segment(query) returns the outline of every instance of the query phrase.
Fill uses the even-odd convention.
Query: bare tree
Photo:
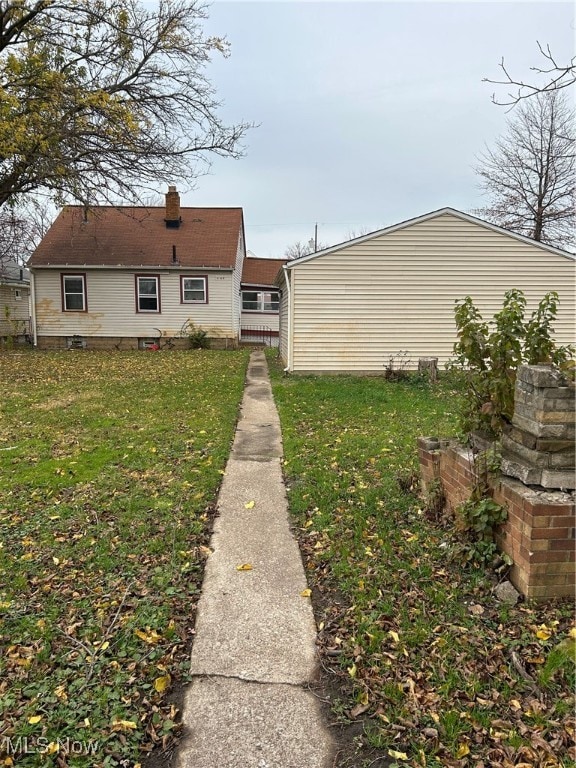
[[[8,263],[24,265],[48,230],[56,214],[56,210],[46,198],[28,196],[22,204],[16,207],[6,205],[0,208],[0,270],[2,265]]]
[[[567,88],[576,84],[576,57],[572,58],[569,64],[558,62],[553,55],[549,45],[544,46],[537,41],[538,49],[543,60],[540,66],[531,67],[530,71],[534,74],[530,78],[532,82],[526,82],[510,74],[503,57],[499,65],[503,75],[503,79],[495,80],[484,78],[484,82],[511,87],[514,91],[507,94],[506,100],[497,99],[494,93],[492,97],[494,103],[504,106],[514,106],[523,100],[541,93],[553,92]]]
[[[38,190],[47,191],[59,204],[70,199],[87,205],[99,201],[135,200],[164,184],[178,182],[187,185],[208,168],[213,154],[239,157],[247,123],[225,126],[218,115],[220,105],[204,71],[213,53],[229,54],[226,39],[206,37],[201,30],[206,13],[202,0],[159,0],[150,8],[136,0],[0,0],[0,206],[18,199],[23,195]]]
[[[318,251],[325,249],[328,245],[321,242],[315,243],[314,238],[312,238],[305,243],[297,241],[285,249],[284,257],[291,260],[306,256]]]
[[[574,237],[576,190],[576,167],[574,113],[558,90],[539,94],[533,99],[520,105],[513,119],[509,120],[505,134],[496,141],[493,149],[488,148],[478,157],[475,169],[481,179],[481,186],[490,199],[488,205],[478,211],[479,215],[498,225],[536,240],[559,247],[571,247]]]

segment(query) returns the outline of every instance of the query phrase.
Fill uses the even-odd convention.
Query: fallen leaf
[[[236,566],[236,570],[239,571],[249,571],[253,570],[253,566],[249,563],[246,563]]]
[[[537,638],[543,641],[547,641],[553,634],[553,630],[552,630],[544,624],[541,624],[537,629],[536,634],[535,632]]]
[[[150,644],[156,644],[162,639],[161,635],[156,632],[156,630],[150,630],[149,627],[146,631],[140,630],[135,630],[135,634],[141,639]]]
[[[244,504],[245,508],[247,509],[251,509],[255,506],[255,502],[252,500]]]
[[[299,594],[303,597],[310,597],[312,592],[311,589],[307,588],[308,589],[305,589]]]
[[[353,663],[352,666],[347,668],[348,673],[350,677],[355,678],[356,676],[357,671],[357,667],[355,663]]]
[[[36,716],[31,716],[28,720],[29,724],[36,724],[42,720],[42,715],[34,715]]]
[[[480,615],[484,614],[485,610],[482,605],[476,604],[472,604],[474,605],[470,605],[468,609],[471,614],[476,615]]]
[[[137,725],[134,721],[118,720],[114,720],[112,723],[112,730],[117,731],[128,731],[137,729]]]
[[[369,708],[369,705],[362,704],[360,703],[355,706],[350,712],[350,717],[355,718],[366,712]]]
[[[161,693],[165,691],[169,687],[171,683],[171,676],[169,674],[156,678],[154,682],[154,687],[157,692]]]
[[[459,747],[456,754],[456,759],[460,759],[464,757],[470,753],[470,749],[468,744],[464,741]]]
[[[390,630],[388,633],[396,644],[400,642],[400,638],[397,632]]]
[[[388,751],[388,755],[395,759],[400,760],[408,760],[408,756],[406,753],[390,749]]]

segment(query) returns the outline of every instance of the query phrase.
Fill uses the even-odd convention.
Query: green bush
[[[463,371],[466,381],[461,427],[466,434],[477,429],[496,436],[501,434],[505,425],[511,421],[514,408],[514,391],[517,367],[521,364],[550,363],[563,368],[574,355],[574,346],[558,346],[553,339],[553,324],[557,313],[559,298],[557,292],[550,292],[545,295],[527,322],[525,318],[526,300],[522,291],[514,289],[506,291],[501,311],[495,314],[490,324],[485,322],[470,296],[456,302],[455,315],[458,339],[454,346],[455,357],[451,362],[452,366]]]

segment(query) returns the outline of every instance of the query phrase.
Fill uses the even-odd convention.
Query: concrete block
[[[563,386],[565,384],[565,380],[561,373],[551,365],[523,365],[518,368],[517,375],[517,379],[525,383],[531,384],[536,387],[547,388]]]
[[[546,488],[571,489],[576,489],[576,476],[574,470],[562,470],[544,469],[542,472],[539,484]]]
[[[574,424],[543,424],[530,418],[524,416],[515,412],[512,421],[513,426],[536,437],[565,440],[574,439]]]
[[[543,468],[534,468],[519,460],[503,457],[501,469],[502,473],[508,476],[516,478],[520,480],[527,485],[541,485],[540,481],[542,476]]]
[[[574,385],[569,385],[567,386],[560,386],[556,388],[545,388],[540,391],[541,396],[545,399],[564,400],[570,400],[574,401],[576,397],[576,389]]]
[[[440,449],[440,440],[436,437],[419,437],[417,443],[418,447],[425,451],[434,451]]]

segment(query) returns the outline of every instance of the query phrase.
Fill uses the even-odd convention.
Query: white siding
[[[236,262],[231,289],[232,290],[231,303],[233,318],[233,328],[236,336],[239,336],[240,330],[241,302],[241,280],[243,263],[245,256],[245,245],[243,233],[244,232],[240,231],[236,258]]]
[[[213,335],[236,337],[237,333],[233,326],[232,297],[232,272],[223,271],[219,272],[206,270],[156,271],[91,270],[87,269],[62,271],[70,273],[86,273],[88,312],[63,312],[61,295],[61,270],[55,269],[35,269],[37,333],[41,336],[66,336],[70,335],[114,337],[155,337],[159,328],[166,336],[177,336],[185,322],[189,319]],[[154,274],[160,276],[161,313],[137,313],[135,301],[135,274]],[[180,275],[208,275],[208,304],[180,304]]]
[[[30,318],[29,303],[29,287],[0,284],[0,337],[5,336],[14,336],[29,331],[28,322]],[[20,299],[15,298],[18,290],[20,294]],[[22,324],[26,324],[25,329]]]
[[[528,301],[528,315],[547,291],[557,290],[561,300],[558,320],[555,326],[559,343],[572,343],[575,339],[575,262],[570,259],[450,214],[445,214],[352,245],[301,263],[292,270],[293,314],[293,371],[381,371],[390,356],[406,349],[415,366],[419,357],[435,356],[442,365],[451,355],[455,338],[454,301],[470,295],[486,321],[500,308],[505,291],[512,288],[523,289]],[[283,340],[281,347],[284,356],[288,344]]]
[[[279,322],[280,329],[279,340],[279,349],[280,355],[286,366],[288,363],[288,354],[289,332],[288,324],[289,322],[289,295],[285,271],[283,270],[279,279],[279,284],[282,292],[280,301]]]
[[[258,327],[263,327],[277,333],[279,329],[279,317],[278,313],[268,313],[249,311],[243,310],[241,314],[241,328]]]

